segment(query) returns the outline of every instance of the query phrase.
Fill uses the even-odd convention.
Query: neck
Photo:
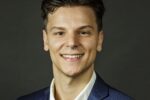
[[[55,87],[55,96],[56,100],[71,100],[75,99],[75,98],[88,83],[90,80],[92,76],[93,72],[93,67],[91,67],[86,71],[85,71],[79,75],[73,76],[73,77],[65,75],[65,74],[55,71],[54,70],[54,75],[55,83],[54,81]]]

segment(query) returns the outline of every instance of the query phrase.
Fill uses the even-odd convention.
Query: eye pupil
[[[88,33],[86,32],[82,32],[79,34],[83,34],[84,35]]]
[[[63,35],[63,32],[59,32],[56,34],[60,35]]]
[[[81,35],[86,36],[90,34],[89,32],[80,32]]]
[[[59,35],[62,35],[62,32],[60,32]]]
[[[82,34],[86,34],[86,32],[82,32]]]

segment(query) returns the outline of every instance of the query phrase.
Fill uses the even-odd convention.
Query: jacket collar
[[[108,97],[109,93],[108,89],[109,89],[107,84],[102,80],[100,76],[96,73],[96,80],[90,94],[88,100],[102,100],[107,97]],[[46,98],[43,100],[49,100],[50,88],[49,86],[47,89],[46,87],[46,90],[44,94],[46,95]]]
[[[102,100],[107,97],[108,97],[109,93],[108,95],[109,91],[108,93],[108,86],[100,77],[96,72],[96,77],[97,75],[95,83],[92,90],[91,91],[90,95],[89,96],[88,100]]]

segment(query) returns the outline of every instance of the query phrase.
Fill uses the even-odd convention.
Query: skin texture
[[[49,14],[48,16],[48,20],[46,28],[46,30],[43,30],[44,50],[49,52],[52,62],[53,66],[53,70],[55,82],[55,97],[59,100],[59,99],[64,100],[73,100],[79,93],[89,81],[92,75],[94,68],[94,63],[96,56],[97,51],[101,51],[102,47],[103,37],[103,33],[102,31],[98,32],[97,27],[95,14],[91,8],[82,6],[76,6],[72,7],[68,6],[69,7],[61,7],[56,10],[53,14]],[[69,93],[71,95],[65,95]]]

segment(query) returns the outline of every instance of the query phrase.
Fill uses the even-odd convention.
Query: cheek
[[[62,43],[63,42],[57,39],[55,39],[49,38],[48,45],[49,43],[49,48],[50,52],[51,50],[55,52],[55,50],[56,52],[58,48],[59,49],[61,47]]]
[[[93,38],[85,42],[84,43],[84,48],[86,51],[86,55],[88,63],[89,62],[93,62],[96,56],[97,50],[97,42],[96,38]]]
[[[97,43],[95,37],[94,39],[84,40],[86,41],[82,40],[84,41],[82,42],[86,50],[87,49],[89,51],[96,51]]]
[[[60,41],[58,40],[49,38],[48,44],[49,46],[49,51],[52,62],[54,62],[58,60],[60,49],[61,45],[62,45]]]

